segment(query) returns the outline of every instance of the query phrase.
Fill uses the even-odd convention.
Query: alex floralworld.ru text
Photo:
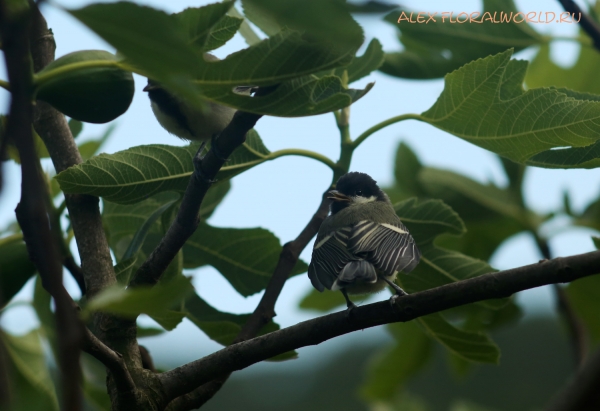
[[[539,23],[546,24],[554,22],[559,23],[578,23],[581,17],[581,13],[574,13],[564,12],[558,15],[553,12],[530,12],[526,13],[520,12],[474,12],[470,13],[464,12],[457,13],[451,12],[411,12],[409,13],[402,11],[398,19],[398,23],[405,22],[415,24],[421,24],[436,23],[440,21],[443,23],[479,23],[477,24],[488,23]]]

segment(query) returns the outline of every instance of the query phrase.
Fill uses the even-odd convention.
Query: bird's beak
[[[351,202],[352,199],[350,197],[343,194],[336,190],[332,190],[328,192],[328,197],[326,198],[333,200],[333,201],[344,202]]]
[[[150,84],[149,84],[145,86],[143,90],[145,92],[147,92],[157,88],[158,86]]]

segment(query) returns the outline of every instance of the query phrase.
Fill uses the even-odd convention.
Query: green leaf
[[[406,144],[401,141],[396,152],[394,169],[395,185],[384,189],[393,203],[405,200],[411,197],[427,197],[427,193],[422,188],[418,181],[418,176],[423,167],[415,152]]]
[[[155,336],[160,335],[164,333],[164,330],[160,329],[161,328],[147,327],[142,327],[138,325],[137,330],[137,338],[142,338]]]
[[[417,319],[420,325],[435,339],[454,354],[466,360],[474,362],[497,364],[499,363],[500,351],[496,344],[485,334],[465,331],[457,328],[448,323],[440,314],[431,314]]]
[[[103,219],[106,230],[108,234],[109,245],[114,252],[119,264],[123,262],[122,259],[132,240],[135,234],[155,211],[166,204],[170,204],[179,198],[178,194],[166,192],[156,195],[138,203],[131,205],[121,205],[105,201],[103,209]],[[149,234],[156,234],[162,236],[165,231],[161,220],[155,220],[148,230]],[[149,241],[153,241],[152,237]]]
[[[84,378],[83,391],[87,405],[88,405],[95,411],[110,411],[111,407],[110,399],[106,387],[106,367],[97,360],[86,353],[82,352],[81,355],[81,365]]]
[[[34,83],[37,89],[37,98],[47,102],[66,115],[77,120],[92,123],[105,123],[113,120],[125,112],[129,107],[133,98],[134,90],[134,83],[132,74],[116,66],[117,57],[109,52],[100,50],[84,50],[71,53],[59,58],[48,65],[35,76]]]
[[[258,12],[261,12],[280,24],[304,31],[320,41],[332,42],[332,47],[359,47],[363,40],[363,35],[361,27],[352,17],[346,8],[345,2],[334,0],[316,0],[311,1],[301,0],[288,0],[284,2],[276,0],[246,0],[244,4],[250,4],[255,6]]]
[[[224,16],[212,29],[203,50],[209,51],[216,49],[227,43],[237,32],[242,24],[243,20],[235,17]]]
[[[566,94],[564,90],[550,89],[536,89],[523,91],[521,85],[526,61],[511,61],[512,49],[502,53],[472,62],[445,77],[445,88],[435,104],[418,118],[424,121],[481,147],[518,162],[523,163],[538,153],[555,148],[568,146],[575,147],[588,146],[596,142],[600,135],[600,124],[596,121],[600,114],[600,102],[577,99]]]
[[[525,82],[529,88],[538,88],[551,86],[589,93],[600,94],[600,85],[597,81],[597,74],[600,67],[600,56],[596,50],[592,47],[581,45],[578,58],[574,65],[568,68],[564,68],[554,63],[550,57],[550,44],[544,44],[540,48],[536,56],[530,63],[525,80]]]
[[[4,307],[21,289],[25,284],[37,271],[35,265],[30,261],[28,252],[21,233],[0,239],[0,308]]]
[[[55,317],[51,307],[52,299],[49,293],[43,288],[41,279],[38,274],[36,278],[35,283],[33,299],[33,307],[40,323],[39,331],[41,335],[45,337],[51,348],[55,359],[58,358],[58,345],[56,335]]]
[[[32,127],[33,134],[34,138],[34,144],[36,153],[39,158],[49,158],[49,154],[45,145],[42,140]],[[10,159],[16,162],[14,163],[20,164],[20,158],[18,150],[14,144],[10,141],[8,141],[6,147],[6,153]],[[8,116],[0,115],[0,141],[2,141],[4,137],[4,133]]]
[[[250,0],[241,0],[244,16],[266,34],[269,36],[273,36],[279,33],[282,29],[281,25],[277,21],[276,19],[266,13],[263,12],[260,6],[255,5],[255,3]]]
[[[266,286],[277,264],[282,248],[278,239],[270,231],[260,228],[241,229],[213,227],[205,223],[201,223],[195,233],[191,236],[183,247],[184,259],[184,268],[195,268],[210,265],[217,269],[231,284],[242,296],[248,296],[263,290]],[[303,261],[299,260],[291,274],[295,275],[306,272],[308,267]]]
[[[498,187],[491,183],[485,185],[459,174],[446,170],[427,168],[423,168],[418,176],[418,182],[429,197],[441,199],[461,216],[463,216],[467,231],[458,239],[454,236],[445,236],[439,239],[438,245],[458,251],[483,260],[488,260],[499,246],[508,238],[522,231],[527,230],[530,224],[542,222],[542,217],[536,215],[532,212],[522,209],[517,196],[510,189]]]
[[[322,77],[310,76],[305,76],[290,80],[281,84],[272,92],[265,96],[253,97],[237,93],[230,87],[206,85],[203,88],[203,94],[212,100],[244,111],[267,115],[286,117],[296,117],[316,115],[347,107],[363,97],[372,87],[374,83],[370,83],[363,89],[351,89],[345,87],[340,77],[327,75]]]
[[[87,160],[96,154],[100,148],[112,134],[116,127],[113,123],[105,129],[107,130],[100,137],[96,139],[88,140],[78,145],[78,148],[83,160]]]
[[[415,292],[474,277],[494,271],[488,264],[463,254],[436,246],[433,241],[441,234],[463,235],[465,229],[463,221],[449,206],[438,200],[429,200],[418,202],[413,198],[395,205],[396,213],[407,227],[414,238],[422,254],[421,262],[411,273],[399,276],[399,280],[408,292]],[[497,309],[503,307],[506,303],[506,299],[482,301],[473,305],[484,309]]]
[[[383,64],[384,58],[384,52],[381,43],[375,38],[371,40],[371,41],[362,56],[355,57],[353,61],[346,67],[336,69],[334,74],[341,78],[344,70],[348,72],[348,83],[354,82],[368,75],[379,68]]]
[[[549,39],[540,35],[524,22],[516,23],[512,20],[508,23],[491,24],[491,20],[498,21],[504,16],[513,16],[517,11],[512,0],[484,0],[483,12],[478,18],[473,15],[475,21],[456,24],[457,14],[453,13],[452,18],[453,23],[449,23],[449,15],[443,15],[439,11],[434,17],[435,21],[430,21],[427,13],[421,13],[424,24],[416,24],[418,13],[403,9],[391,12],[383,19],[399,29],[399,39],[404,47],[404,51],[386,54],[384,63],[380,70],[387,74],[399,77],[418,79],[439,78],[471,61],[512,48],[518,51],[530,46],[546,43]]]
[[[157,209],[179,197],[178,195],[171,193],[162,193],[141,202],[131,205],[122,205],[108,202],[104,202],[103,219],[108,234],[109,244],[119,263],[116,267],[119,271],[118,278],[130,275],[124,271],[133,269],[134,261],[123,261],[123,256],[128,248],[135,234],[140,228]],[[170,225],[175,213],[178,209],[178,205],[174,204],[171,209],[163,213],[161,221],[155,221],[149,229],[139,255],[137,259],[138,263],[145,259],[145,253],[149,252],[154,249]],[[199,213],[199,217],[204,220],[209,217],[227,193],[230,187],[230,182],[226,181],[212,187],[206,195]]]
[[[59,408],[54,386],[45,359],[38,333],[34,330],[23,336],[14,336],[0,331],[0,337],[6,348],[8,367],[10,374],[11,410],[18,411],[41,410],[58,411]]]
[[[600,237],[597,237],[593,236],[592,239],[594,245],[597,250],[600,249]]]
[[[528,165],[540,167],[557,169],[558,168],[566,169],[573,168],[578,168],[591,169],[600,167],[600,141],[585,147],[569,148],[560,148],[548,150],[537,154],[531,157],[527,162]]]
[[[73,138],[77,138],[80,134],[83,129],[83,123],[75,119],[72,118],[68,120],[68,125],[72,135],[73,135]]]
[[[124,289],[120,284],[106,289],[90,300],[82,311],[82,316],[85,318],[89,316],[92,311],[103,311],[130,317],[134,317],[142,313],[163,319],[167,322],[171,323],[176,316],[170,308],[172,304],[187,296],[193,289],[189,278],[178,276],[167,282],[162,282],[151,288],[141,287],[133,289]]]
[[[178,199],[174,199],[162,205],[151,214],[143,223],[138,229],[135,233],[127,249],[122,258],[125,259],[130,259],[136,255],[141,248],[143,244],[148,233],[154,224],[162,214],[174,204]]]
[[[249,318],[251,314],[234,314],[218,311],[207,303],[195,293],[187,297],[185,303],[186,317],[207,335],[211,339],[216,342],[223,345],[230,345]],[[280,329],[279,325],[271,321],[261,329],[257,335],[263,335]],[[297,354],[294,350],[275,357],[275,360],[283,360],[296,358]]]
[[[585,324],[590,336],[595,343],[600,342],[600,321],[598,315],[600,311],[600,276],[596,275],[577,280],[569,284],[566,288],[566,292],[573,307],[577,315]],[[600,269],[597,271],[600,273]]]
[[[379,13],[388,12],[397,8],[399,5],[375,0],[369,0],[361,3],[347,3],[346,8],[349,12],[354,13],[361,13],[365,14],[372,13]]]
[[[225,2],[210,4],[206,6],[197,8],[188,8],[181,12],[173,15],[177,25],[183,32],[188,43],[196,47],[200,50],[205,50],[205,46],[211,33],[211,29],[224,18],[226,14],[232,6],[232,2],[225,1]]]
[[[131,258],[126,259],[122,259],[118,264],[114,266],[115,276],[118,283],[124,286],[128,284],[132,274],[137,266],[138,260],[142,260],[136,256]]]
[[[366,382],[361,389],[361,395],[368,400],[391,400],[407,381],[411,377],[423,367],[431,355],[432,347],[431,341],[414,322],[389,324],[387,328],[397,341],[394,345],[379,351],[371,361],[367,373]]]
[[[184,192],[193,171],[193,158],[199,146],[195,144],[185,147],[177,147],[157,144],[135,147],[112,154],[103,154],[92,158],[82,164],[72,167],[60,173],[56,177],[63,191],[70,194],[91,194],[119,204],[133,204],[165,191]],[[268,151],[255,131],[250,131],[244,144],[236,149],[225,165],[216,176],[220,183],[257,165],[270,159]]]
[[[137,5],[129,2],[118,2],[110,4],[92,4],[77,10],[73,9],[66,10],[72,15],[117,49],[120,53],[126,57],[128,63],[136,67],[146,75],[153,78],[170,89],[193,103],[202,106],[202,102],[192,82],[195,70],[203,63],[202,53],[189,44],[183,31],[177,25],[177,20],[166,13],[149,7]]]
[[[451,406],[449,410],[450,411],[491,411],[489,408],[480,406],[480,405],[472,403],[473,402],[462,400],[456,400]]]

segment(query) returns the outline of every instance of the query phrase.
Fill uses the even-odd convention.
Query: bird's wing
[[[404,225],[399,220],[396,224],[378,223],[367,220],[363,220],[354,225],[351,233],[347,241],[348,250],[353,254],[363,257],[388,276],[400,271],[409,272],[416,267],[420,259],[421,254],[416,245],[412,237]]]
[[[317,290],[322,292],[324,288],[331,289],[333,284],[337,278],[338,274],[346,265],[349,261],[357,259],[347,250],[348,237],[352,230],[352,226],[348,226],[326,235],[319,235],[316,240],[314,245],[311,263],[309,264],[308,275],[313,285]]]

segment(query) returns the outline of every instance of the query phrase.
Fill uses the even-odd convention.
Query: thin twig
[[[329,202],[325,193],[317,210],[311,219],[295,240],[285,244],[280,254],[278,262],[273,274],[258,305],[232,343],[242,342],[255,337],[264,326],[269,323],[276,314],[274,308],[283,287],[298,260],[301,253],[318,231],[320,226],[328,213]],[[172,401],[166,410],[184,411],[199,408],[213,397],[221,388],[231,374],[226,374],[197,388],[193,391]]]
[[[576,16],[580,17],[579,24],[584,31],[590,36],[593,41],[594,47],[600,52],[600,28],[596,22],[586,13],[572,0],[559,0],[565,11],[570,12],[574,20]]]
[[[156,284],[167,267],[175,257],[187,240],[195,231],[199,223],[198,213],[204,197],[220,169],[225,163],[224,159],[230,156],[234,150],[245,142],[247,133],[263,115],[237,111],[229,125],[225,128],[201,162],[194,165],[203,176],[203,178],[198,177],[197,171],[191,176],[178,212],[173,222],[159,244],[136,272],[129,286],[134,287],[145,285],[150,286]]]
[[[247,341],[232,345],[210,355],[159,375],[167,399],[173,399],[192,391],[203,384],[224,374],[245,368],[253,364],[286,352],[306,346],[319,344],[332,338],[352,332],[389,323],[410,321],[416,318],[474,302],[496,298],[504,298],[523,290],[554,283],[568,282],[600,272],[600,251],[546,261],[509,270],[487,274],[474,278],[449,284],[398,298],[373,304],[361,306],[353,309],[351,315],[344,311],[320,317]]]
[[[135,406],[136,391],[136,387],[134,382],[121,355],[105,345],[86,328],[84,334],[82,349],[86,352],[91,355],[103,364],[109,369],[118,389],[119,397],[119,405],[125,409],[134,409],[127,406]]]

